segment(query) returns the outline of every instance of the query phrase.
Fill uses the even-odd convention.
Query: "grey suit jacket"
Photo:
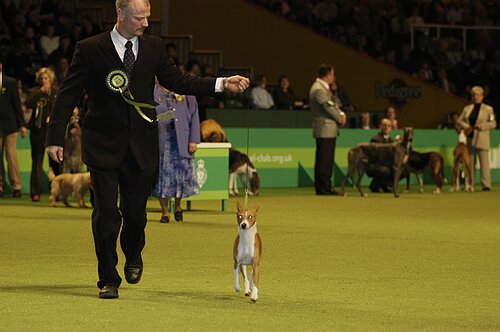
[[[490,136],[489,131],[496,128],[497,125],[494,112],[492,107],[483,103],[480,108],[476,124],[481,126],[480,130],[475,129],[472,138],[468,137],[468,144],[475,148],[483,150],[490,150]],[[459,117],[458,122],[462,129],[470,128],[469,117],[474,107],[474,104],[471,104],[464,107],[463,111]]]
[[[310,106],[313,118],[312,122],[313,136],[316,138],[333,138],[339,136],[339,127],[341,123],[341,112],[338,104],[333,95],[322,83],[327,84],[317,79],[311,87],[309,97]]]

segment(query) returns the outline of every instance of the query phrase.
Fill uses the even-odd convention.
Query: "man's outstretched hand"
[[[250,83],[249,79],[245,77],[237,75],[229,77],[226,80],[224,88],[231,92],[238,93],[245,91],[248,87]]]
[[[52,159],[57,162],[60,163],[63,161],[63,147],[59,146],[47,146],[46,149],[47,152]]]

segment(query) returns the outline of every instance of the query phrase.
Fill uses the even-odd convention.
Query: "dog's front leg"
[[[229,192],[231,196],[233,196],[237,195],[236,179],[236,175],[234,173],[230,173],[229,178]]]
[[[245,296],[250,296],[250,291],[251,287],[250,282],[248,278],[246,269],[246,265],[240,265],[241,274],[242,274],[244,281],[245,292]]]
[[[238,263],[236,261],[234,264],[234,288],[237,293],[238,293],[241,291],[239,283],[239,270],[240,268]]]
[[[259,275],[259,262],[257,261],[258,262],[253,262],[252,265],[253,270],[252,275],[251,295],[250,297],[251,301],[256,302],[258,301],[258,295]]]
[[[393,193],[395,198],[397,198],[399,197],[398,190],[398,186],[401,173],[401,166],[396,166],[395,168],[394,166],[394,170],[393,189]]]
[[[424,193],[423,179],[422,174],[421,172],[417,172],[416,174],[419,186],[419,193]]]

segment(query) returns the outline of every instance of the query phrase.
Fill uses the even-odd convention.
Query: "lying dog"
[[[239,293],[241,291],[239,283],[239,271],[243,275],[245,291],[245,296],[250,296],[250,299],[254,302],[258,301],[258,292],[260,272],[260,260],[262,252],[262,242],[260,236],[257,231],[257,216],[259,205],[253,210],[247,210],[242,207],[239,201],[237,201],[237,219],[239,232],[234,242],[233,248],[234,270],[234,285],[235,291]],[[251,265],[253,270],[251,281],[249,281],[246,271],[246,265]]]
[[[78,116],[73,116],[70,121],[68,125],[67,134],[65,138],[64,154],[64,158],[62,164],[62,173],[79,173],[82,171],[83,163],[81,159],[82,155],[81,148],[81,128],[78,122]]]
[[[227,142],[227,136],[218,122],[212,119],[208,119],[200,122],[201,142]]]
[[[410,185],[410,174],[415,173],[417,177],[419,185],[419,192],[423,194],[424,190],[422,174],[425,169],[428,168],[433,179],[436,185],[436,188],[433,193],[436,194],[441,194],[443,183],[445,182],[444,171],[444,159],[438,152],[421,153],[411,150],[410,149],[409,161],[403,177],[406,177],[406,191],[409,191]]]
[[[49,179],[51,182],[50,202],[52,207],[55,207],[57,202],[61,201],[68,207],[72,206],[68,202],[68,197],[72,194],[80,207],[88,207],[85,203],[84,196],[89,189],[90,183],[90,172],[78,173],[75,174],[65,173],[54,177],[53,172],[51,177],[49,172]]]
[[[472,169],[472,163],[471,156],[466,145],[467,139],[464,132],[462,130],[459,135],[459,142],[456,146],[453,152],[454,158],[453,170],[452,177],[452,186],[450,189],[451,192],[460,190],[460,166],[462,166],[462,173],[465,178],[465,191],[470,192],[474,191],[471,181],[470,173]]]
[[[246,185],[246,175],[248,174],[250,184],[250,188],[249,195],[258,195],[260,188],[260,180],[256,169],[246,154],[244,154],[234,149],[230,149],[229,158],[229,189],[230,195],[234,196],[239,194],[237,180],[238,175],[243,184]]]
[[[400,178],[405,166],[409,159],[409,155],[413,138],[413,130],[411,127],[404,128],[404,135],[401,142],[389,143],[360,143],[348,151],[348,170],[341,186],[341,194],[345,194],[344,189],[348,179],[354,179],[354,173],[357,169],[358,177],[356,184],[357,189],[362,197],[368,196],[362,191],[361,182],[367,164],[380,164],[390,167],[393,171],[393,183],[392,190],[395,197],[399,197],[397,191]]]

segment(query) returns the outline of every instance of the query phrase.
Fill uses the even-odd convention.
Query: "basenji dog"
[[[260,236],[257,231],[257,215],[259,208],[258,204],[254,210],[244,209],[238,200],[237,205],[237,220],[239,232],[234,242],[233,248],[234,270],[234,285],[235,291],[239,293],[241,291],[239,281],[239,273],[240,271],[244,279],[245,296],[250,296],[251,301],[255,302],[258,301],[258,292],[260,272],[260,260],[262,252],[262,242]],[[247,276],[246,269],[247,264],[252,266],[252,276],[250,282]]]
[[[245,181],[247,174],[249,179],[250,185],[249,195],[258,195],[260,188],[260,179],[258,175],[257,171],[253,164],[247,155],[239,151],[234,149],[230,149],[229,156],[229,192],[231,196],[235,196],[239,194],[237,181],[237,177],[239,177],[241,182],[245,185]]]
[[[465,191],[470,192],[474,191],[474,189],[471,182],[470,173],[472,169],[472,162],[470,154],[467,147],[467,139],[466,135],[462,129],[459,135],[459,142],[456,146],[453,152],[454,157],[454,161],[452,179],[452,185],[450,189],[451,192],[458,191],[460,190],[460,166],[462,166],[462,177],[465,177]]]

